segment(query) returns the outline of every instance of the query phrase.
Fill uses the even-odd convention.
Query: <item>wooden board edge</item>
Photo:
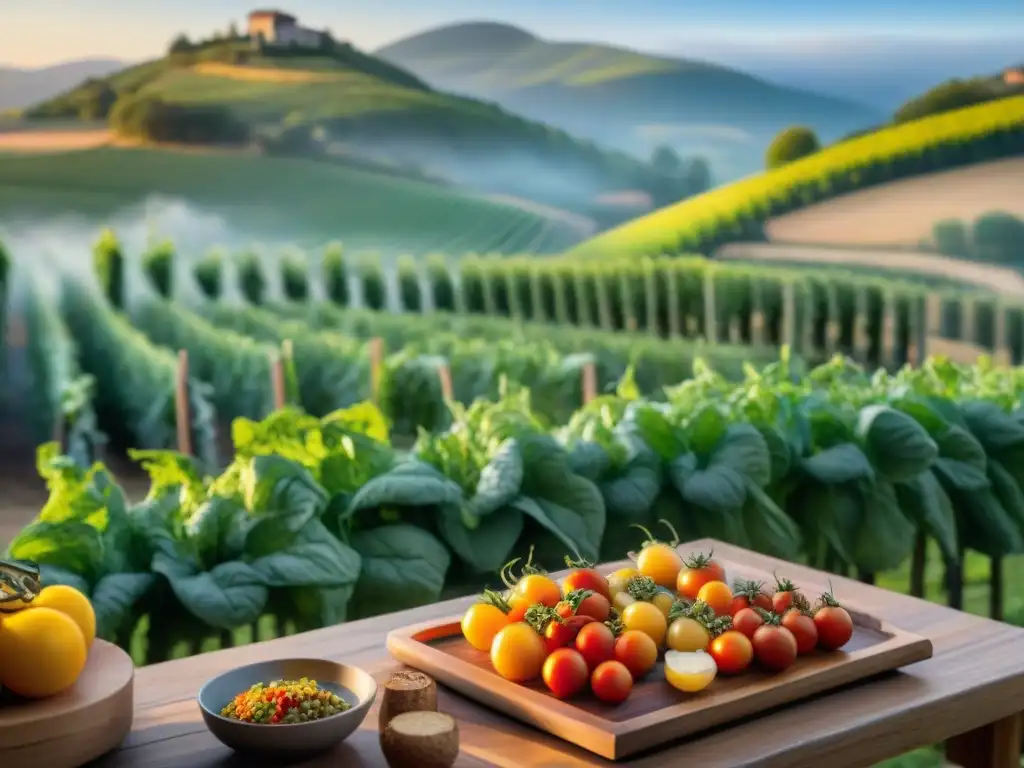
[[[474,702],[495,710],[507,717],[518,720],[610,760],[615,760],[624,724],[604,720],[570,704],[493,675],[491,687],[475,683],[472,675],[460,676],[457,672],[464,667],[480,674],[479,669],[430,647],[419,639],[424,633],[442,626],[450,626],[451,620],[432,622],[390,632],[387,636],[386,649],[398,661],[434,677],[437,681],[465,696]],[[535,714],[531,705],[546,709],[542,718]]]

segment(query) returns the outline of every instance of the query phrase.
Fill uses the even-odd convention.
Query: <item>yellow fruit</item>
[[[624,591],[630,579],[641,574],[634,568],[628,567],[617,570],[608,576],[609,591],[612,599],[620,592]]]
[[[31,604],[30,608],[51,608],[67,615],[78,625],[86,641],[86,648],[90,647],[96,635],[96,616],[90,600],[83,594],[74,588],[63,585],[52,585],[42,589],[37,597]]]
[[[674,594],[666,590],[659,590],[651,600],[652,604],[659,608],[667,618],[672,607],[676,600]]]
[[[73,686],[86,665],[87,649],[84,637],[76,622],[65,614],[50,608],[35,608],[7,616],[0,631],[0,685],[23,697],[37,699],[55,695]]]
[[[667,629],[667,619],[660,609],[650,602],[638,601],[627,606],[621,613],[621,621],[625,630],[637,630],[645,633],[660,647],[664,642]]]
[[[648,576],[654,580],[657,585],[669,589],[675,588],[678,575],[683,566],[683,560],[676,550],[672,546],[662,543],[655,543],[645,546],[640,552],[637,559],[637,568],[641,574]]]
[[[664,665],[666,680],[674,687],[684,692],[693,693],[700,691],[708,687],[714,679],[717,673],[717,665],[712,657],[703,651],[691,652],[680,652],[671,650],[666,652]]]
[[[29,604],[19,600],[8,601],[0,603],[0,614],[17,612],[28,606]],[[8,595],[13,594],[5,585],[0,584],[0,594]]]
[[[666,643],[671,650],[681,652],[688,652],[703,651],[707,649],[711,640],[710,634],[706,628],[696,620],[684,617],[676,619],[668,628]]]

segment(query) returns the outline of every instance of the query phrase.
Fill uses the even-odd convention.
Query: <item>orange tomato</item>
[[[717,617],[730,616],[733,598],[733,592],[724,581],[709,581],[699,589],[696,599],[703,601],[711,608]]]
[[[614,647],[615,659],[625,665],[635,680],[646,674],[655,666],[658,655],[658,647],[648,634],[637,630],[627,630],[616,639]]]
[[[509,625],[500,630],[494,638],[490,651],[492,666],[499,675],[508,680],[515,682],[524,682],[535,678],[541,674],[544,662],[548,654],[544,639],[526,622],[518,622]]]
[[[496,606],[485,602],[480,602],[473,605],[468,609],[461,622],[462,631],[468,642],[475,648],[482,651],[489,651],[495,636],[509,623],[507,615]]]
[[[741,633],[730,629],[712,640],[708,652],[716,662],[719,672],[729,675],[740,673],[749,667],[753,659],[754,651],[751,640]]]
[[[529,574],[518,581],[515,587],[515,593],[525,599],[529,605],[540,604],[550,607],[554,607],[562,600],[562,593],[557,583],[547,576],[540,574]]]
[[[726,576],[724,568],[709,555],[697,554],[685,560],[676,580],[676,591],[684,597],[690,600],[695,600],[701,588],[706,584],[713,581],[726,582]]]

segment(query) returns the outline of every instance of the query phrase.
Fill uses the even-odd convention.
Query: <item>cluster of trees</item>
[[[908,101],[897,110],[893,117],[893,123],[902,123],[932,115],[955,110],[1005,97],[1017,92],[1024,93],[1024,86],[1007,84],[1000,78],[978,78],[969,80],[960,80],[956,79],[943,83]]]
[[[971,224],[955,219],[944,220],[934,224],[931,245],[945,255],[1017,267],[1024,267],[1024,220],[1007,212],[995,211],[979,217]]]
[[[150,141],[195,144],[240,145],[248,143],[250,136],[249,125],[238,120],[227,108],[216,106],[193,106],[169,103],[152,96],[127,95],[118,99],[110,110],[109,121],[110,127],[120,135]]]
[[[813,154],[821,149],[821,144],[813,130],[804,126],[791,126],[779,132],[768,147],[765,157],[765,165],[768,170],[780,167],[803,157]]]
[[[698,156],[683,158],[669,146],[661,145],[654,150],[650,163],[657,175],[650,182],[648,190],[656,207],[663,207],[686,197],[702,193],[710,189],[713,183],[710,165],[705,158]]]

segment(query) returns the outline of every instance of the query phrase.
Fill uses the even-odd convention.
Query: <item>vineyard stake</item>
[[[59,451],[62,455],[65,449],[66,427],[65,417],[62,411],[58,411],[53,428],[52,440],[58,444]]]
[[[1003,621],[1003,559],[1000,555],[990,559],[990,601],[989,610],[990,618],[999,621]]]
[[[454,400],[452,380],[449,366],[445,364],[438,365],[438,377],[440,384],[442,396],[446,402],[453,402]]]
[[[597,391],[598,387],[597,382],[596,365],[592,362],[587,362],[583,367],[581,371],[582,387],[582,401],[584,405],[588,404],[597,397]]]
[[[175,394],[175,408],[177,435],[177,446],[180,453],[191,456],[192,452],[191,437],[191,421],[189,395],[189,363],[187,350],[179,350]]]
[[[371,397],[372,401],[379,406],[380,404],[380,393],[384,352],[384,346],[383,339],[379,337],[374,337],[369,342],[370,367]]]
[[[284,373],[284,367],[281,354],[276,351],[269,352],[271,360],[271,379],[273,395],[274,411],[284,408],[286,403]]]

